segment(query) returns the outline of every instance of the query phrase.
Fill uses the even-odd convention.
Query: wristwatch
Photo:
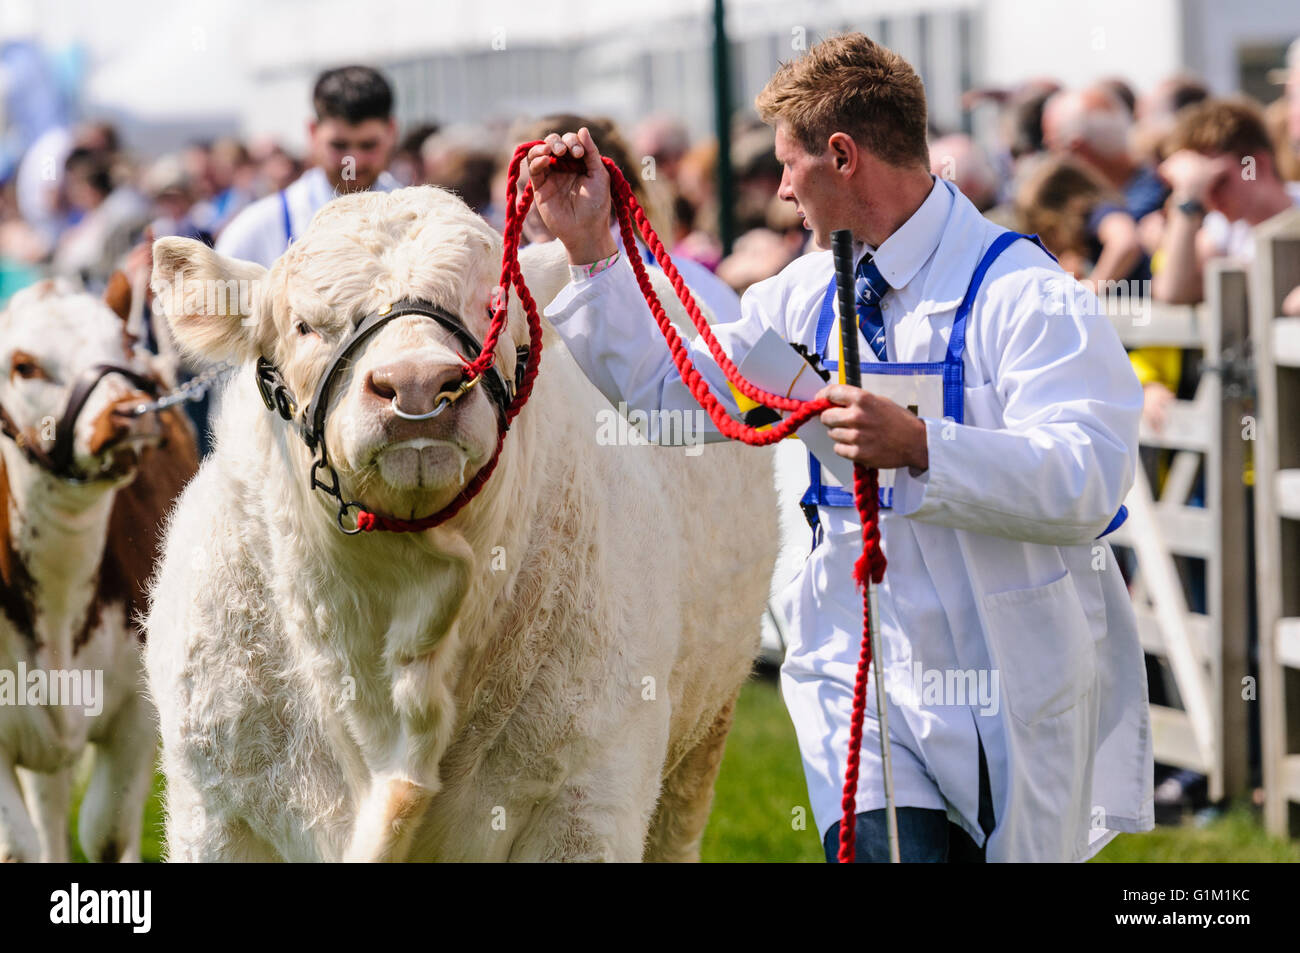
[[[1205,206],[1199,199],[1192,197],[1176,204],[1176,208],[1185,215],[1197,217],[1205,215],[1207,210]]]

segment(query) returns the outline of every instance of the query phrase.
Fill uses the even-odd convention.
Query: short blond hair
[[[827,148],[830,135],[843,131],[878,159],[895,166],[919,164],[929,168],[926,101],[922,81],[905,59],[859,32],[831,37],[813,46],[804,56],[781,64],[754,103],[761,119],[774,127],[782,123],[787,133],[808,153],[820,156]]]

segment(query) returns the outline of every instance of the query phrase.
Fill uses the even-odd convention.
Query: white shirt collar
[[[895,290],[905,287],[918,273],[938,247],[951,211],[953,202],[951,193],[932,175],[932,187],[927,197],[914,214],[876,249],[855,240],[855,267],[869,251],[882,275]]]

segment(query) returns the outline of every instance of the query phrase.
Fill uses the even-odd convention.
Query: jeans
[[[901,862],[915,863],[940,863],[985,862],[985,848],[977,846],[965,830],[949,821],[945,811],[900,806],[896,811]],[[888,832],[885,809],[880,809],[856,814],[855,863],[889,862]],[[979,743],[979,823],[987,838],[994,830],[994,816],[985,751]],[[823,846],[827,862],[835,863],[838,859],[841,822],[837,821],[827,833]]]

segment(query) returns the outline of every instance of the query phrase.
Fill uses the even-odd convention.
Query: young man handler
[[[889,566],[877,600],[903,860],[1078,861],[1089,857],[1117,833],[1152,828],[1152,757],[1144,664],[1128,594],[1104,535],[1118,525],[1134,472],[1142,392],[1109,320],[1035,242],[993,226],[952,185],[929,174],[924,91],[907,62],[858,33],[827,40],[778,70],[756,101],[759,115],[776,129],[776,155],[785,168],[778,196],[792,203],[823,250],[835,229],[853,230],[862,388],[831,384],[818,395],[840,405],[821,414],[839,455],[882,471],[881,527]],[[545,312],[580,365],[611,402],[646,411],[699,409],[680,380],[626,260],[610,238],[610,181],[584,128],[549,138],[530,152],[529,170],[543,221],[566,246],[574,280]],[[797,732],[814,816],[829,859],[836,857],[854,678],[861,640],[862,600],[850,576],[862,542],[853,498],[810,457],[809,513],[816,513],[817,543],[801,573],[779,596],[791,633],[781,688]],[[836,360],[831,254],[809,254],[744,293],[741,320],[714,327],[718,340],[738,365],[765,330]],[[874,677],[867,702],[855,834],[859,861],[888,859]],[[737,414],[724,376],[698,340],[691,357],[719,399]],[[902,374],[919,396],[912,410],[878,394]],[[548,159],[566,153],[585,161],[585,175],[556,171]],[[962,387],[942,386],[959,370]]]

